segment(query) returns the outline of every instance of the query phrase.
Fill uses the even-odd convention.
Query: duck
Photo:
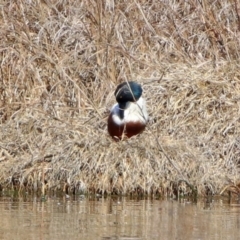
[[[108,132],[111,137],[116,140],[122,140],[127,138],[131,138],[132,136],[137,135],[143,132],[147,124],[148,120],[148,114],[145,101],[142,96],[142,92],[143,92],[142,88],[140,84],[134,81],[127,81],[129,82],[124,82],[118,85],[114,93],[117,103],[111,108],[110,113],[108,119]]]

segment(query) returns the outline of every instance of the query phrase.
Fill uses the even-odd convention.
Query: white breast
[[[122,120],[120,117],[119,111],[119,107],[118,103],[113,106],[111,110],[112,114],[113,120],[116,124],[121,125],[130,122],[141,122],[145,124],[147,123],[148,119],[148,114],[147,112],[145,100],[141,97],[140,97],[137,102],[128,102],[127,105],[126,109],[124,111],[124,117]]]

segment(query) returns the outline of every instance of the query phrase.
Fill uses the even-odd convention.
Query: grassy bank
[[[240,4],[233,0],[211,1],[159,0],[145,1],[138,0],[76,1],[37,1],[0,1],[0,131],[0,188],[16,188],[34,190],[43,189],[62,189],[70,192],[159,193],[164,195],[183,194],[217,194],[231,191],[239,194],[240,114],[240,69],[239,65],[240,43]],[[142,84],[150,116],[150,121],[145,132],[129,140],[116,143],[107,134],[106,123],[110,108],[115,102],[113,93],[117,84],[127,80],[135,80]]]

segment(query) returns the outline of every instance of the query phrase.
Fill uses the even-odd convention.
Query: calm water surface
[[[44,203],[40,197],[22,197],[0,196],[0,239],[14,240],[17,239],[37,239],[46,240],[44,239],[58,240],[65,239],[69,240],[73,239],[94,240],[98,239],[103,240],[147,240],[162,239],[166,240],[171,239],[205,239],[209,240],[214,239],[218,240],[222,239],[227,240],[240,239],[240,204],[234,203],[228,203],[221,200],[217,200],[207,203],[200,201],[197,203],[191,203],[186,201],[180,202],[172,200],[153,200],[149,199],[141,200],[125,198],[85,198],[81,196],[67,198],[65,197],[49,197]]]

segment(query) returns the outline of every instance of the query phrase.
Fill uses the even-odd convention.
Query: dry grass
[[[240,46],[240,4],[235,0],[205,1],[191,0],[150,0],[95,1],[91,0],[73,1],[68,0],[6,1],[0,0],[0,133],[0,183],[2,188],[17,187],[34,190],[59,189],[78,192],[139,193],[181,194],[216,194],[238,188],[240,180],[239,170],[240,158],[240,68],[239,64]],[[118,83],[126,80],[136,80],[143,85],[151,120],[145,132],[139,136],[117,143],[108,136],[106,128],[106,120],[111,106],[115,101],[113,93]]]

